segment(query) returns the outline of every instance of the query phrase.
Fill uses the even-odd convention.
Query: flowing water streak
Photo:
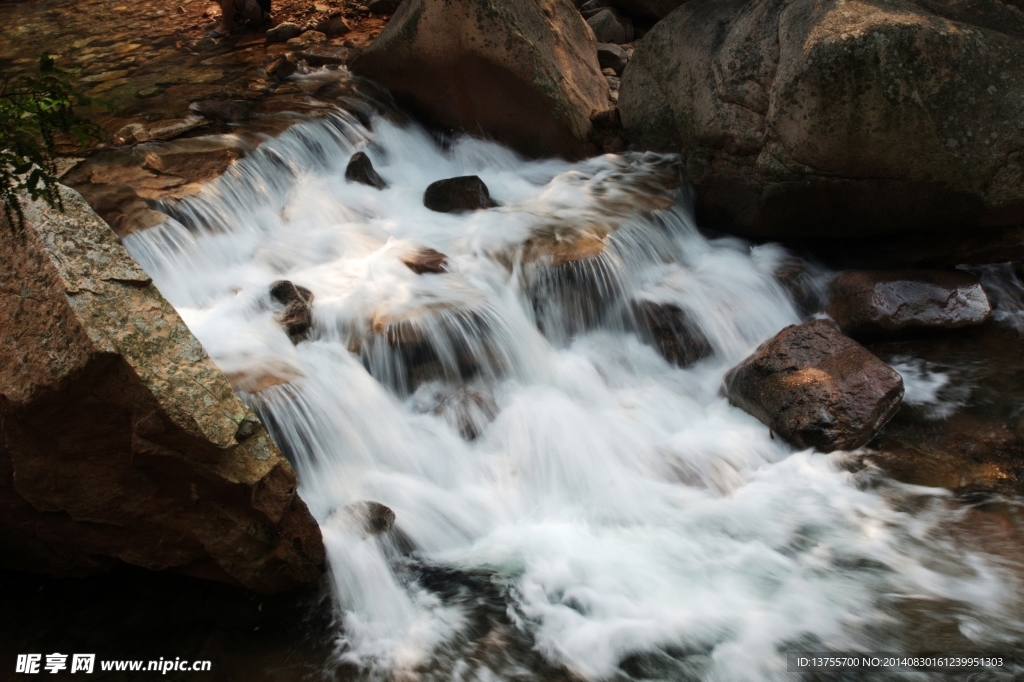
[[[539,679],[543,665],[562,666],[583,677],[766,679],[784,675],[782,648],[898,650],[908,645],[899,627],[903,603],[931,604],[970,641],[991,645],[1021,632],[1017,584],[985,557],[963,550],[943,530],[958,509],[942,492],[898,486],[874,471],[848,472],[843,457],[793,451],[718,394],[724,372],[758,344],[799,316],[771,273],[788,257],[781,249],[701,236],[681,207],[659,210],[657,181],[671,159],[654,155],[598,158],[583,162],[525,161],[495,144],[465,138],[442,150],[425,132],[375,119],[373,133],[342,113],[298,126],[262,147],[197,197],[173,207],[174,220],[124,240],[220,366],[233,377],[256,376],[255,385],[289,382],[242,396],[257,408],[298,467],[304,498],[321,524],[344,622],[341,656],[371,670],[416,671],[432,679]],[[676,305],[707,338],[715,353],[685,370],[668,365],[649,344],[630,313],[633,299]],[[465,215],[434,214],[422,206],[422,191],[434,179],[478,173],[502,207]],[[284,277],[314,291],[314,327],[308,339],[294,346],[276,322],[268,285]],[[338,512],[350,502],[369,499],[387,504],[397,515],[396,535],[366,538]],[[343,180],[344,163],[356,149],[365,149],[390,187],[383,192]],[[425,246],[448,255],[448,273],[417,275],[400,263],[401,255]],[[598,255],[554,266],[551,253],[584,244]],[[458,404],[475,405],[469,430],[460,433]]]

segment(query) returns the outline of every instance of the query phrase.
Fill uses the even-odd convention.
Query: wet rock
[[[435,404],[431,412],[445,420],[464,440],[472,441],[479,437],[488,424],[493,421],[499,410],[492,394],[478,388],[461,386],[453,390],[443,391],[435,396]]]
[[[369,11],[376,15],[389,15],[395,13],[401,3],[401,0],[372,0],[367,5]]]
[[[189,107],[190,111],[197,113],[209,119],[224,123],[238,123],[252,116],[252,105],[244,100],[204,100],[206,101],[195,102]]]
[[[418,274],[439,274],[447,271],[447,256],[444,254],[433,249],[425,248],[402,256],[401,260],[409,269]]]
[[[897,270],[893,271],[847,271],[836,276],[829,285],[829,313],[845,333],[855,337],[888,336],[925,328],[951,329],[982,324],[991,315],[991,305],[978,279],[972,274],[957,270]]]
[[[597,51],[599,64],[602,69],[612,69],[617,77],[621,75],[628,61],[627,55],[624,49],[613,43],[605,43],[599,42],[597,45]]]
[[[270,29],[266,33],[266,43],[269,44],[286,42],[301,35],[303,31],[301,27],[291,22],[284,22]]]
[[[296,492],[296,475],[256,417],[232,392],[227,380],[177,314],[108,228],[77,193],[61,188],[64,214],[34,202],[26,206],[27,226],[19,238],[8,225],[0,225],[0,328],[19,332],[0,336],[0,450],[0,524],[4,547],[0,562],[56,573],[82,574],[107,569],[120,562],[228,582],[263,592],[275,592],[318,580],[324,565],[324,551],[318,527]]]
[[[287,45],[298,46],[306,46],[324,42],[328,38],[325,34],[316,30],[307,30],[297,37],[292,38],[286,41]]]
[[[298,286],[287,280],[278,280],[271,285],[270,294],[273,299],[285,306],[284,312],[277,318],[295,345],[304,339],[313,322],[311,305],[314,297],[312,292],[307,288]]]
[[[428,186],[424,194],[424,205],[433,211],[449,213],[460,213],[495,207],[499,205],[490,198],[488,188],[478,176],[463,176],[436,181]]]
[[[204,182],[218,177],[243,154],[240,150],[232,147],[206,148],[201,147],[193,149],[170,146],[147,151],[144,157],[144,168],[165,174],[177,176],[193,182]]]
[[[612,9],[605,9],[591,16],[587,21],[593,31],[597,42],[602,43],[622,44],[631,42],[634,37],[634,31],[632,21],[628,18],[622,16],[616,11]]]
[[[313,45],[302,50],[296,53],[295,57],[306,62],[309,66],[317,67],[346,64],[349,60],[354,52],[351,48],[331,45]]]
[[[532,157],[558,155],[573,158],[587,156],[592,115],[608,108],[608,88],[597,62],[593,35],[576,9],[563,0],[520,1],[516,0],[406,0],[372,44],[349,64],[353,72],[383,84],[402,102],[436,124],[488,135]]]
[[[845,336],[828,321],[819,319],[785,328],[726,375],[724,385],[730,402],[756,417],[793,445],[800,448],[812,447],[822,452],[854,449],[866,444],[898,410],[904,391],[902,377],[857,342]]]
[[[283,81],[296,72],[297,65],[286,57],[282,56],[275,59],[268,63],[264,68],[266,75],[276,80]]]
[[[793,301],[799,313],[803,316],[808,316],[823,311],[826,305],[827,291],[827,276],[821,267],[791,256],[779,264],[774,274],[776,279],[789,294]]]
[[[208,125],[208,121],[198,116],[190,116],[185,118],[161,120],[150,124],[134,123],[124,126],[115,133],[111,140],[113,146],[121,146],[150,141],[160,141],[169,140],[203,126]]]
[[[871,238],[878,252],[878,235],[933,234],[955,250],[958,241],[979,240],[1024,223],[1024,127],[1017,125],[1024,88],[1024,27],[1019,9],[999,0],[982,0],[970,4],[899,0],[884,5],[795,0],[691,0],[656,24],[638,45],[624,72],[619,107],[626,133],[637,148],[681,153],[688,178],[694,187],[698,219],[742,235],[777,238]]]
[[[632,308],[637,321],[662,356],[671,363],[681,367],[685,367],[713,354],[713,348],[704,334],[693,322],[685,311],[676,305],[643,300],[633,302]]]
[[[351,28],[339,11],[316,25],[315,30],[321,32],[328,38],[337,37],[349,33]]]
[[[371,161],[366,153],[361,151],[353,155],[346,168],[345,175],[346,180],[374,187],[380,190],[387,188],[387,184],[374,169]]]
[[[388,507],[380,503],[372,501],[360,501],[348,504],[340,514],[344,523],[358,528],[364,536],[378,535],[390,532],[393,528],[396,518],[395,513]]]

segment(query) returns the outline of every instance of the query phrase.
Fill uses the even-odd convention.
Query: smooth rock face
[[[76,574],[105,570],[119,561],[239,584],[258,591],[276,592],[318,579],[325,557],[318,526],[296,493],[296,475],[255,415],[234,396],[226,378],[110,230],[77,194],[63,187],[64,214],[37,203],[27,206],[24,236],[15,236],[9,225],[0,223],[0,358],[0,489],[0,561],[8,568]]]
[[[314,295],[308,288],[298,286],[287,280],[278,280],[271,285],[270,292],[272,298],[285,306],[283,313],[278,316],[278,322],[282,325],[295,345],[304,339],[313,322],[311,307]]]
[[[625,71],[618,106],[629,139],[642,148],[682,153],[687,177],[695,186],[698,212],[704,223],[747,235],[778,237],[855,237],[891,233],[953,234],[963,240],[1024,224],[1024,136],[1020,115],[1024,86],[1024,12],[1021,7],[995,0],[961,3],[954,0],[892,0],[882,3],[836,0],[692,0],[659,22],[639,43]],[[1004,251],[1002,261],[1016,257]]]
[[[375,170],[369,157],[363,152],[358,152],[351,157],[349,164],[346,166],[345,176],[346,180],[359,183],[381,189],[385,189],[388,185],[379,175]]]
[[[926,328],[950,329],[982,324],[991,314],[991,305],[978,279],[972,274],[957,270],[898,270],[894,271],[846,271],[836,276],[829,285],[829,313],[839,325],[843,332],[852,336],[872,336],[895,335],[905,331]]]
[[[631,42],[634,34],[632,21],[620,15],[614,9],[605,9],[591,16],[587,21],[594,33],[596,40],[600,43],[606,43],[621,44]]]
[[[862,346],[841,333],[828,321],[819,319],[785,328],[725,376],[725,389],[730,402],[756,417],[796,447],[805,448],[813,447],[822,452],[854,449],[866,444],[897,411],[904,393],[902,377]]]
[[[437,124],[492,137],[532,157],[558,155],[573,158],[587,155],[592,116],[608,108],[608,87],[598,65],[592,33],[574,7],[565,0],[405,0],[375,41],[350,64],[351,71],[379,82],[392,91],[398,101]]]
[[[431,210],[448,213],[461,213],[498,206],[490,197],[488,188],[479,177],[475,176],[463,176],[436,181],[428,186],[424,194],[424,205]]]

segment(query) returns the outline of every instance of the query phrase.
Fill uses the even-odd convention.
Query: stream
[[[786,651],[1001,651],[1024,647],[1024,572],[1018,562],[978,544],[964,528],[973,508],[947,490],[897,481],[856,454],[796,451],[720,394],[723,375],[758,345],[803,316],[774,273],[795,258],[783,248],[705,234],[693,223],[674,157],[654,154],[605,155],[584,161],[526,160],[490,141],[440,137],[388,115],[360,116],[339,112],[294,126],[261,146],[194,197],[161,207],[173,218],[123,241],[267,426],[298,470],[302,496],[323,530],[339,620],[333,665],[371,680],[786,680]],[[708,342],[710,354],[681,369],[660,356],[636,311],[641,304],[676,306]],[[423,190],[436,179],[478,174],[499,207],[463,214],[434,213],[423,206]],[[269,288],[282,278],[313,291],[313,327],[297,345],[283,331]],[[908,404],[940,409],[950,375],[901,355],[892,361],[908,382]],[[369,536],[351,520],[345,506],[368,499],[391,507],[396,518],[393,532]],[[355,151],[365,151],[388,186],[384,191],[344,179],[345,166]],[[446,255],[446,272],[418,274],[402,263],[427,248]]]

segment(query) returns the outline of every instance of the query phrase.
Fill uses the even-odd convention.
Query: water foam
[[[174,220],[124,241],[217,361],[232,377],[271,377],[235,386],[277,385],[242,396],[257,408],[298,467],[303,497],[322,526],[344,625],[339,655],[371,671],[405,672],[429,679],[539,679],[560,669],[588,678],[761,680],[784,677],[784,648],[898,650],[917,644],[899,625],[907,602],[933,604],[935,617],[958,623],[964,641],[984,646],[1020,634],[1018,583],[986,557],[960,547],[945,529],[957,519],[958,506],[941,492],[899,486],[872,469],[851,473],[844,456],[794,452],[758,421],[728,404],[719,391],[725,370],[799,315],[771,274],[782,253],[777,247],[754,249],[736,239],[705,239],[682,206],[666,207],[663,180],[674,159],[661,156],[605,156],[578,163],[523,160],[496,144],[465,138],[443,149],[425,132],[376,118],[372,131],[342,113],[286,131],[195,198],[173,207]],[[714,353],[685,370],[666,363],[647,342],[628,309],[636,298],[679,307],[708,340]],[[478,173],[502,207],[465,215],[435,214],[422,206],[422,191],[434,179]],[[307,341],[293,345],[277,323],[268,285],[284,277],[314,291],[314,327]],[[396,512],[396,536],[367,537],[335,522],[346,503],[370,498]],[[471,442],[436,401],[462,383],[485,395],[489,413],[476,412]],[[406,324],[435,361],[421,380],[373,326]],[[390,188],[381,191],[343,180],[344,163],[357,148],[365,150]],[[448,255],[448,273],[417,276],[400,262],[401,253],[426,246]],[[555,268],[549,251],[582,235],[600,245],[597,259]],[[922,402],[936,396],[942,380],[910,377]]]

